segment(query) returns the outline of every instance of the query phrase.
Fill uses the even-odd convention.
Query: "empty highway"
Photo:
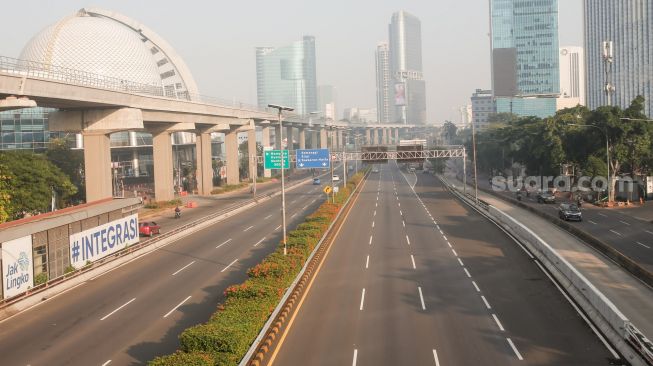
[[[290,318],[287,332],[273,351],[268,364],[282,365],[609,365],[616,356],[598,337],[556,286],[523,249],[502,231],[475,211],[456,200],[430,175],[410,175],[405,178],[394,163],[384,165],[379,174],[371,174],[347,219],[303,298],[299,301],[297,313]]]
[[[156,356],[174,352],[178,346],[177,338],[181,331],[191,325],[206,322],[223,298],[223,292],[227,286],[240,282],[246,278],[245,272],[275,248],[281,238],[280,196],[193,234],[94,279],[0,323],[0,352],[3,365],[82,365],[142,365]],[[286,194],[289,229],[298,224],[324,200],[323,187],[307,183]]]

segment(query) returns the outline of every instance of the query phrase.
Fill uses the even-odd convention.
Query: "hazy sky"
[[[393,12],[403,9],[419,17],[422,23],[423,60],[429,122],[439,124],[446,119],[459,122],[459,106],[469,103],[469,98],[476,88],[490,88],[488,0],[339,0],[319,1],[309,0],[171,1],[167,0],[151,1],[115,0],[90,3],[75,0],[47,1],[4,1],[0,24],[0,56],[17,57],[28,40],[43,28],[86,6],[96,6],[120,12],[146,25],[167,40],[186,61],[198,84],[202,94],[256,103],[255,46],[283,46],[307,34],[316,36],[318,84],[332,84],[338,89],[338,110],[351,106],[375,108],[375,71],[374,52],[377,42],[387,40],[389,22]],[[582,0],[559,0],[560,46],[582,45]]]

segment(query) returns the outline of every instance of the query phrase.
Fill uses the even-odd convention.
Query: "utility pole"
[[[613,41],[602,41],[602,47],[603,53],[602,55],[604,63],[605,79],[605,90],[607,101],[607,105],[612,107],[612,95],[615,90],[615,88],[612,82],[612,68],[614,51],[613,48]]]

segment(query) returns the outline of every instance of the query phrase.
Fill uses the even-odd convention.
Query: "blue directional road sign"
[[[297,149],[296,152],[296,166],[298,169],[321,168],[330,168],[330,154],[328,149]]]

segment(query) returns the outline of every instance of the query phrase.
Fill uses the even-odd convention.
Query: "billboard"
[[[397,83],[394,85],[395,97],[395,106],[404,106],[407,104],[406,99],[406,84],[404,83]]]
[[[34,286],[33,277],[32,237],[30,235],[2,243],[2,265],[3,287],[3,294],[4,298],[9,298],[24,292],[28,289]]]
[[[139,242],[138,214],[134,214],[81,232],[70,235],[70,262],[73,267],[80,268],[84,266],[88,261],[92,262],[114,253],[128,246]]]

